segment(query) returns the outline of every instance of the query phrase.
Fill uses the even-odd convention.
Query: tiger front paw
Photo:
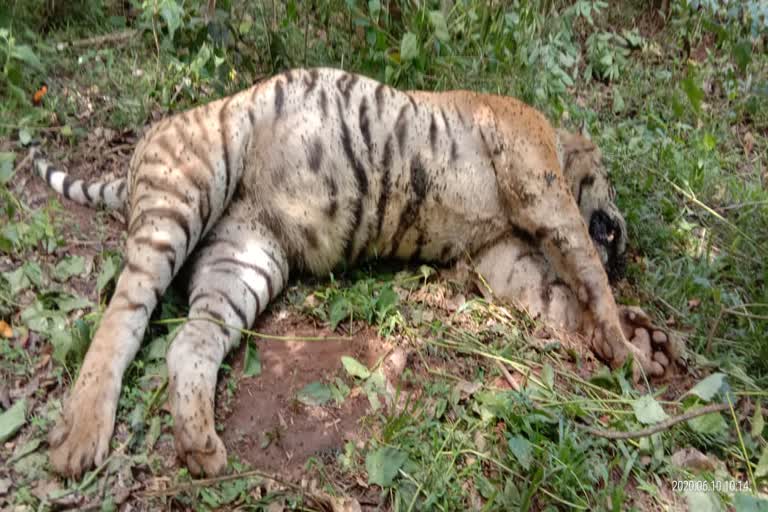
[[[631,346],[636,358],[645,363],[641,365],[647,374],[656,377],[666,375],[673,371],[675,364],[681,361],[683,352],[680,340],[664,329],[654,324],[649,317],[642,309],[632,306],[621,306],[620,311],[620,318],[623,331]]]
[[[89,386],[77,386],[65,404],[60,417],[48,437],[50,462],[57,473],[70,477],[78,477],[95,464],[99,465],[103,463],[109,453],[109,442],[113,432],[117,402],[117,394],[104,386],[98,386],[94,383]]]

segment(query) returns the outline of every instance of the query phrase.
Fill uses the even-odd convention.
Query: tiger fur
[[[151,314],[174,276],[189,258],[189,320],[180,329],[168,350],[169,398],[177,453],[193,474],[218,475],[226,466],[226,449],[214,429],[213,404],[218,367],[229,349],[239,341],[240,328],[249,327],[285,285],[291,270],[325,274],[337,266],[376,256],[446,262],[472,257],[491,283],[499,283],[502,299],[524,299],[514,285],[516,268],[526,258],[539,277],[540,296],[565,292],[565,305],[590,317],[590,342],[595,353],[613,366],[622,365],[631,353],[637,366],[651,376],[663,375],[675,356],[663,332],[649,327],[646,317],[617,308],[603,264],[612,270],[626,249],[625,222],[611,201],[595,193],[596,148],[583,138],[556,133],[540,112],[512,98],[459,91],[441,93],[401,92],[367,78],[332,69],[300,69],[286,72],[234,95],[162,120],[138,142],[125,181],[89,184],[72,179],[40,158],[34,160],[38,171],[55,190],[83,203],[127,207],[126,263],[61,416],[49,435],[51,463],[59,473],[75,476],[106,459],[123,373],[137,352]],[[647,333],[638,345],[633,337],[638,331]],[[541,317],[558,316],[541,308]]]

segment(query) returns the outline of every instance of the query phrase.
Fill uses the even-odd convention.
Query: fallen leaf
[[[716,468],[716,462],[695,448],[683,448],[683,449],[676,451],[671,457],[672,464],[678,467],[696,471],[697,472],[708,470],[710,471]]]
[[[753,150],[755,143],[755,139],[751,132],[748,132],[744,135],[743,144],[745,156],[749,157]]]
[[[2,320],[0,320],[0,336],[6,338],[10,339],[13,335],[13,331],[9,324]]]
[[[328,385],[318,381],[315,381],[304,386],[297,394],[298,401],[306,405],[315,406],[323,405],[325,403],[331,400],[332,394],[330,387]]]

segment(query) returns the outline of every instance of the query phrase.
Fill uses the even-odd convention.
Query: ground
[[[220,1],[214,14],[170,0],[127,8],[120,2],[77,0],[76,17],[63,5],[33,1],[0,9],[0,203],[0,510],[101,509],[518,510],[766,510],[768,459],[763,408],[768,392],[768,270],[768,61],[765,24],[753,16],[760,4],[745,1],[737,14],[673,2],[666,20],[646,2],[630,2],[620,8],[587,1],[498,5],[492,2],[314,2],[314,10],[293,2],[270,6]],[[485,301],[448,269],[372,263],[321,279],[299,276],[259,320],[220,371],[215,420],[230,457],[227,476],[194,481],[176,459],[166,399],[165,348],[186,312],[180,286],[173,287],[157,310],[140,355],[126,374],[110,459],[78,480],[59,479],[47,464],[45,437],[75,376],[121,265],[123,218],[56,199],[24,160],[28,138],[42,141],[50,157],[79,177],[122,176],[143,128],[166,115],[241,89],[263,76],[301,64],[344,67],[404,88],[463,88],[515,95],[543,110],[559,127],[587,127],[603,152],[631,231],[629,273],[614,289],[620,303],[639,305],[687,342],[687,366],[665,380],[633,386],[624,368],[611,372],[589,353],[506,306]],[[637,431],[660,424],[654,435],[612,441],[584,430]],[[732,403],[726,410],[671,425],[664,421],[702,406]],[[48,92],[36,106],[31,97],[44,81]],[[73,42],[59,51],[53,42]]]

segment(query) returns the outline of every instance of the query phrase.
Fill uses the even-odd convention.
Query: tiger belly
[[[310,89],[303,80],[284,80],[274,86],[282,96],[278,116],[267,116],[256,123],[239,192],[235,200],[240,208],[272,230],[284,246],[291,265],[321,275],[341,264],[374,257],[447,261],[473,252],[509,228],[488,155],[469,116],[460,106],[441,101],[441,95],[421,96],[417,107],[412,97],[371,80],[335,71],[320,74]],[[354,88],[346,82],[355,79]]]

